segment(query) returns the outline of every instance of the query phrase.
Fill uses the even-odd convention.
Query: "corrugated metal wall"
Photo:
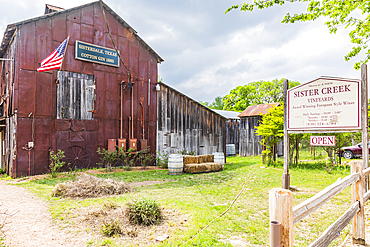
[[[16,37],[4,57],[15,57],[15,63],[9,61],[3,62],[1,74],[8,73],[15,76],[10,78],[11,96],[6,99],[6,109],[10,111],[8,116],[14,115],[14,110],[18,108],[16,158],[13,163],[17,168],[12,176],[28,175],[28,168],[29,152],[24,148],[28,142],[34,141],[35,145],[30,154],[32,174],[38,174],[48,172],[49,157],[49,150],[65,149],[76,144],[89,152],[92,166],[100,160],[96,152],[98,147],[106,148],[108,139],[119,138],[120,126],[120,83],[127,80],[127,72],[123,65],[118,68],[94,63],[86,62],[75,59],[75,41],[78,40],[109,48],[113,48],[99,3],[99,2],[82,7],[17,24],[17,32]],[[151,152],[155,154],[156,136],[156,120],[157,110],[155,86],[157,81],[157,58],[145,44],[108,12],[106,12],[113,38],[124,61],[131,71],[135,83],[133,89],[133,128],[134,138],[143,139],[142,120],[144,124],[145,138],[151,148]],[[40,62],[52,52],[67,36],[70,36],[62,70],[94,76],[96,83],[96,102],[94,106],[95,111],[93,120],[57,119],[57,71],[39,73],[35,70],[40,66]],[[123,91],[123,138],[128,139],[129,127],[129,117],[131,113],[131,90]],[[0,88],[4,92],[6,85],[3,75]],[[142,119],[142,109],[140,103],[144,105],[144,119]],[[15,70],[11,69],[14,64]]]
[[[256,135],[255,131],[255,127],[259,126],[259,124],[262,118],[261,116],[254,116],[252,117],[242,117],[240,120],[240,138],[239,155],[243,157],[246,156],[253,156],[260,155],[262,152],[262,146],[260,143],[263,137]]]
[[[197,154],[210,154],[213,152],[225,152],[225,123],[226,119],[184,95],[169,87],[161,83],[161,88],[157,93],[158,102],[157,141],[157,150],[161,153],[174,153],[185,150],[189,151],[193,151]]]

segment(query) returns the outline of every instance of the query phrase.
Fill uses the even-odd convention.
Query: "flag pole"
[[[63,57],[59,71],[61,71],[65,57],[65,54],[68,46],[69,40],[70,35],[69,37],[68,35],[67,40],[67,41],[63,56]]]
[[[59,84],[59,73],[62,69],[63,63],[65,58],[65,54],[68,46],[69,40],[70,35],[69,37],[68,35],[67,40],[67,41],[63,56],[63,57],[60,68],[57,73],[56,85],[57,84]]]

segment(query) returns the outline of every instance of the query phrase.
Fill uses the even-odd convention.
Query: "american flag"
[[[41,61],[41,68],[40,66],[37,70],[38,72],[42,72],[61,68],[65,52],[67,44],[68,44],[69,37],[63,41],[50,55]]]

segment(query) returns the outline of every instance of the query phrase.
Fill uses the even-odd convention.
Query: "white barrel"
[[[214,161],[215,163],[219,163],[223,165],[222,166],[224,169],[224,165],[225,157],[223,152],[215,152],[211,154],[214,155]]]
[[[168,166],[169,174],[172,175],[181,175],[183,172],[183,158],[182,154],[170,154],[168,160]]]
[[[236,154],[235,148],[235,144],[226,144],[226,156],[235,156]]]

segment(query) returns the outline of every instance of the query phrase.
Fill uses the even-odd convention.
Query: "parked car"
[[[362,143],[360,143],[353,146],[343,147],[338,151],[337,155],[340,156],[341,156],[347,159],[352,159],[356,157],[361,157],[362,155]],[[369,144],[369,154],[370,152],[370,142]]]

